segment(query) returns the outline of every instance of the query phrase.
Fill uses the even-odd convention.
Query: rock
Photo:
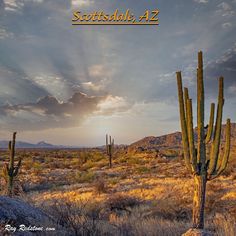
[[[37,232],[46,235],[66,235],[65,232],[60,225],[59,225],[48,215],[38,208],[34,207],[27,203],[19,199],[4,196],[0,196],[0,227],[1,225],[0,234],[3,232],[6,233],[13,232],[15,226],[16,232],[15,230],[14,235],[36,235],[32,232]],[[28,230],[23,231],[19,229],[25,226],[26,227],[35,227]],[[52,228],[56,229],[49,232],[45,232],[47,227]],[[6,228],[10,229],[12,227],[11,231],[6,230]],[[44,227],[42,228],[39,227]]]
[[[195,229],[191,228],[193,229],[189,229],[186,233],[182,234],[182,236],[213,236],[213,234],[208,231],[200,229]]]

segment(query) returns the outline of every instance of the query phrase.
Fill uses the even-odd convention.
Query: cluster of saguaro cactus
[[[108,135],[106,135],[106,152],[109,158],[109,166],[111,169],[112,165],[112,158],[114,150],[114,138],[113,140],[111,136],[110,135],[108,139]]]
[[[221,140],[222,118],[224,99],[224,77],[219,77],[219,89],[217,111],[215,125],[214,122],[215,105],[213,102],[211,105],[209,124],[204,127],[204,92],[203,69],[203,63],[202,52],[198,52],[197,84],[197,144],[195,148],[194,132],[193,123],[192,101],[189,97],[188,88],[182,88],[182,81],[181,72],[177,72],[177,79],[180,115],[180,120],[182,132],[182,140],[185,163],[188,169],[190,170],[194,177],[195,189],[194,187],[193,210],[193,228],[202,229],[204,228],[204,211],[206,188],[207,181],[215,178],[221,174],[225,169],[228,162],[230,151],[230,119],[227,119],[226,128],[225,146],[223,156],[220,152],[221,146],[220,138]],[[210,148],[210,154],[207,156],[207,148]]]
[[[17,175],[19,171],[20,165],[21,167],[21,162],[22,158],[20,157],[19,156],[19,160],[16,166],[14,165],[15,159],[15,148],[16,136],[16,132],[14,132],[13,135],[12,141],[9,141],[9,147],[8,145],[9,151],[9,153],[10,159],[8,164],[5,164],[4,169],[4,174],[6,178],[7,184],[7,194],[8,196],[12,196],[13,195],[14,179]]]

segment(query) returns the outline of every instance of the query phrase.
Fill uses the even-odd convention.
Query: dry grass
[[[188,173],[181,158],[172,158],[180,152],[172,150],[165,150],[166,159],[159,158],[150,153],[134,154],[119,152],[115,156],[112,169],[108,169],[108,159],[103,151],[96,149],[88,150],[34,150],[24,153],[23,165],[20,172],[19,180],[25,192],[23,197],[46,210],[73,235],[164,235],[180,235],[190,227],[193,187],[193,183],[191,177]],[[236,172],[235,147],[231,155],[229,167],[221,177],[208,183],[206,203],[206,227],[219,236],[231,236],[236,235]],[[1,152],[1,160],[5,159],[7,153]],[[22,151],[17,151],[18,155],[23,155]]]

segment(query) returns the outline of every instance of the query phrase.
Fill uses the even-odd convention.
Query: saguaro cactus
[[[7,194],[8,196],[12,196],[13,192],[14,179],[17,175],[20,167],[21,165],[22,158],[20,157],[18,162],[16,166],[14,166],[15,156],[15,148],[16,132],[14,132],[13,135],[12,141],[9,141],[9,147],[8,145],[9,150],[10,154],[9,152],[10,159],[8,164],[5,164],[4,169],[4,173],[6,178],[7,184]]]
[[[180,120],[182,132],[182,140],[185,163],[189,171],[193,174],[195,186],[194,190],[193,207],[193,228],[198,229],[204,229],[204,211],[206,188],[207,181],[215,178],[221,174],[225,169],[228,162],[230,151],[230,119],[227,119],[226,128],[226,132],[224,152],[222,157],[220,153],[220,144],[222,124],[222,117],[224,101],[224,93],[223,88],[224,80],[223,76],[219,78],[219,89],[217,111],[216,120],[214,126],[214,117],[215,105],[213,102],[211,105],[209,124],[204,127],[204,92],[203,69],[203,62],[202,53],[201,50],[198,54],[197,83],[197,144],[195,148],[195,145],[193,123],[192,101],[189,97],[188,88],[182,88],[182,79],[181,72],[177,72],[177,79],[180,115]],[[210,145],[210,154],[206,156],[206,150]]]
[[[106,135],[106,152],[109,158],[109,166],[111,169],[112,165],[112,157],[114,150],[114,139],[110,138],[112,137],[110,135],[108,140],[108,135]]]

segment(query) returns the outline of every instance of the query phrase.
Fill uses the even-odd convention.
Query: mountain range
[[[172,133],[160,136],[149,136],[135,142],[127,146],[129,150],[146,149],[151,150],[149,149],[166,148],[177,148],[181,147],[182,138],[181,136],[181,132],[176,132]],[[45,142],[46,141],[41,141],[35,144],[30,143],[21,141],[17,141],[16,144],[16,148],[40,148],[53,149],[74,148],[81,148],[78,146],[55,145]],[[236,144],[236,123],[232,123],[231,126],[231,142],[232,144]],[[0,148],[8,148],[8,141],[0,141]],[[225,125],[223,125],[222,128],[222,139],[224,142],[225,132]],[[124,148],[124,145],[117,145],[121,148]],[[197,138],[196,129],[195,130],[195,139]]]
[[[69,148],[73,148],[75,147],[67,146],[59,145],[55,145],[41,141],[35,144],[30,143],[21,141],[16,141],[16,148],[24,148],[35,149],[39,148],[52,149]],[[4,141],[0,141],[0,148],[4,149],[8,148],[8,141],[2,140]]]

